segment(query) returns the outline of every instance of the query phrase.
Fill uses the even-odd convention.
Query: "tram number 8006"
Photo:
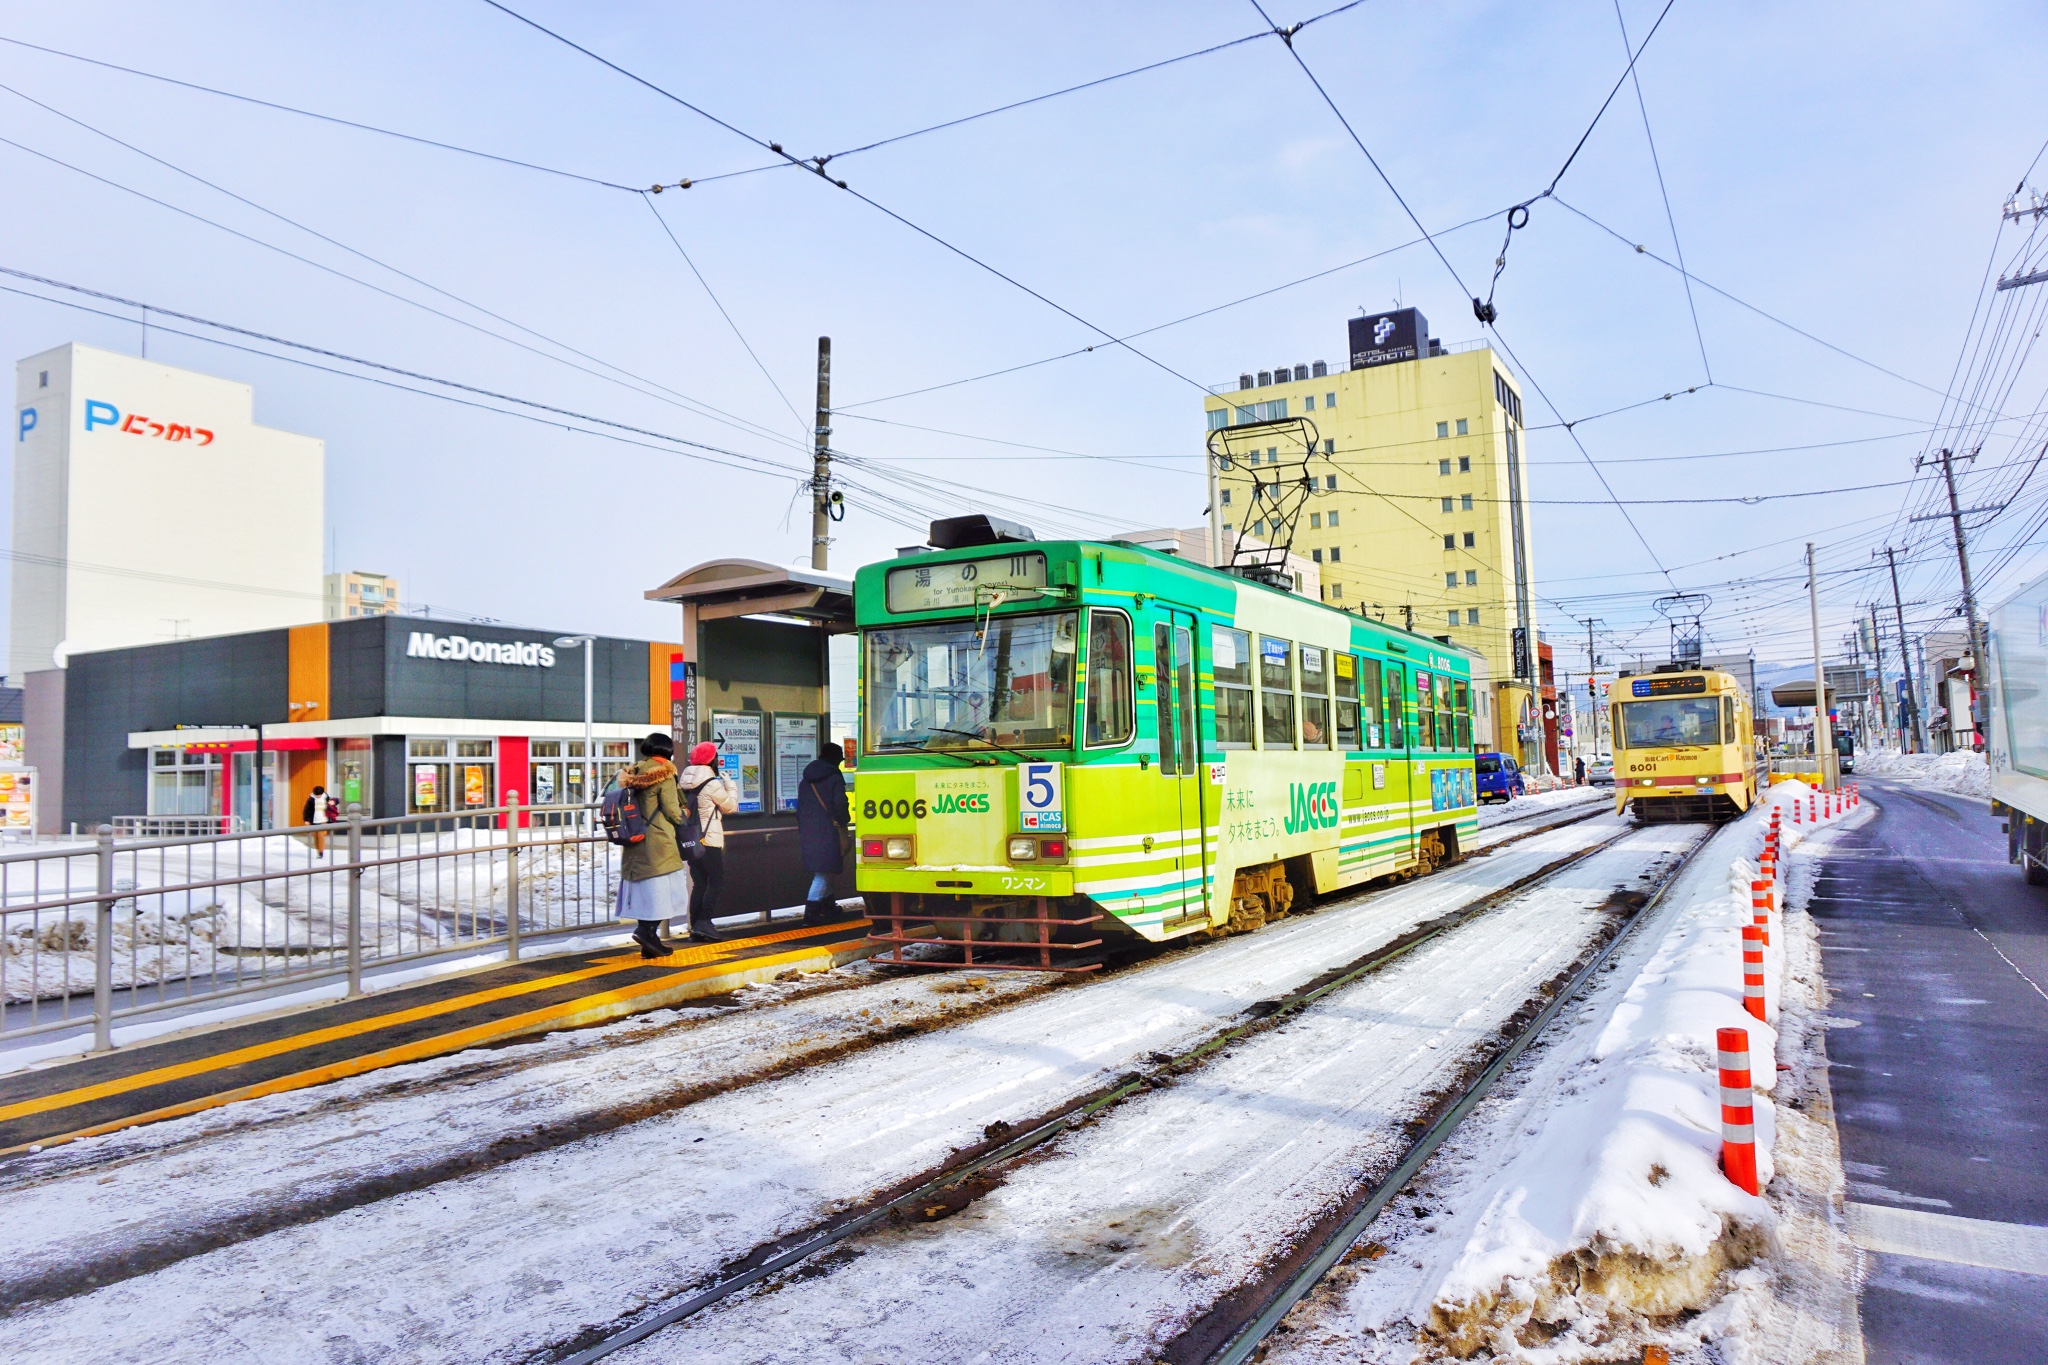
[[[888,800],[868,800],[862,804],[862,818],[871,820],[879,818],[886,819],[925,818],[929,812],[928,802],[922,798],[914,800],[906,799]]]

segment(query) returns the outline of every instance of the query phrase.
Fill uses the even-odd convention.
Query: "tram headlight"
[[[907,836],[888,837],[885,842],[885,855],[888,860],[909,861],[912,857],[912,839]]]
[[[1038,856],[1038,840],[1030,836],[1013,836],[1007,840],[1007,857],[1012,862],[1035,860]]]

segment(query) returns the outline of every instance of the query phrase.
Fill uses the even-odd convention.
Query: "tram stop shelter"
[[[830,743],[829,637],[854,630],[852,577],[746,559],[720,559],[695,565],[643,594],[647,600],[676,603],[682,612],[681,649],[670,657],[670,722],[680,761],[692,745],[707,740],[718,744],[721,771],[739,789],[739,812],[724,820],[726,863],[720,913],[749,913],[802,903],[809,880],[799,855],[797,808],[801,772]],[[850,850],[832,894],[853,895],[853,859]]]

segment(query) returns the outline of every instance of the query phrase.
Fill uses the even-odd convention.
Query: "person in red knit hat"
[[[695,941],[716,941],[712,920],[723,881],[723,814],[736,812],[739,799],[732,783],[719,774],[717,746],[703,741],[690,749],[688,765],[678,774],[677,785],[686,809],[694,809],[701,826],[701,841],[690,866],[691,890],[689,905],[690,938]]]

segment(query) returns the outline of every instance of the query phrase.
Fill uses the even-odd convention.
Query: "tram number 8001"
[[[862,804],[862,819],[888,819],[925,818],[929,812],[928,802],[920,797],[914,801],[907,799],[888,800],[868,800]]]

